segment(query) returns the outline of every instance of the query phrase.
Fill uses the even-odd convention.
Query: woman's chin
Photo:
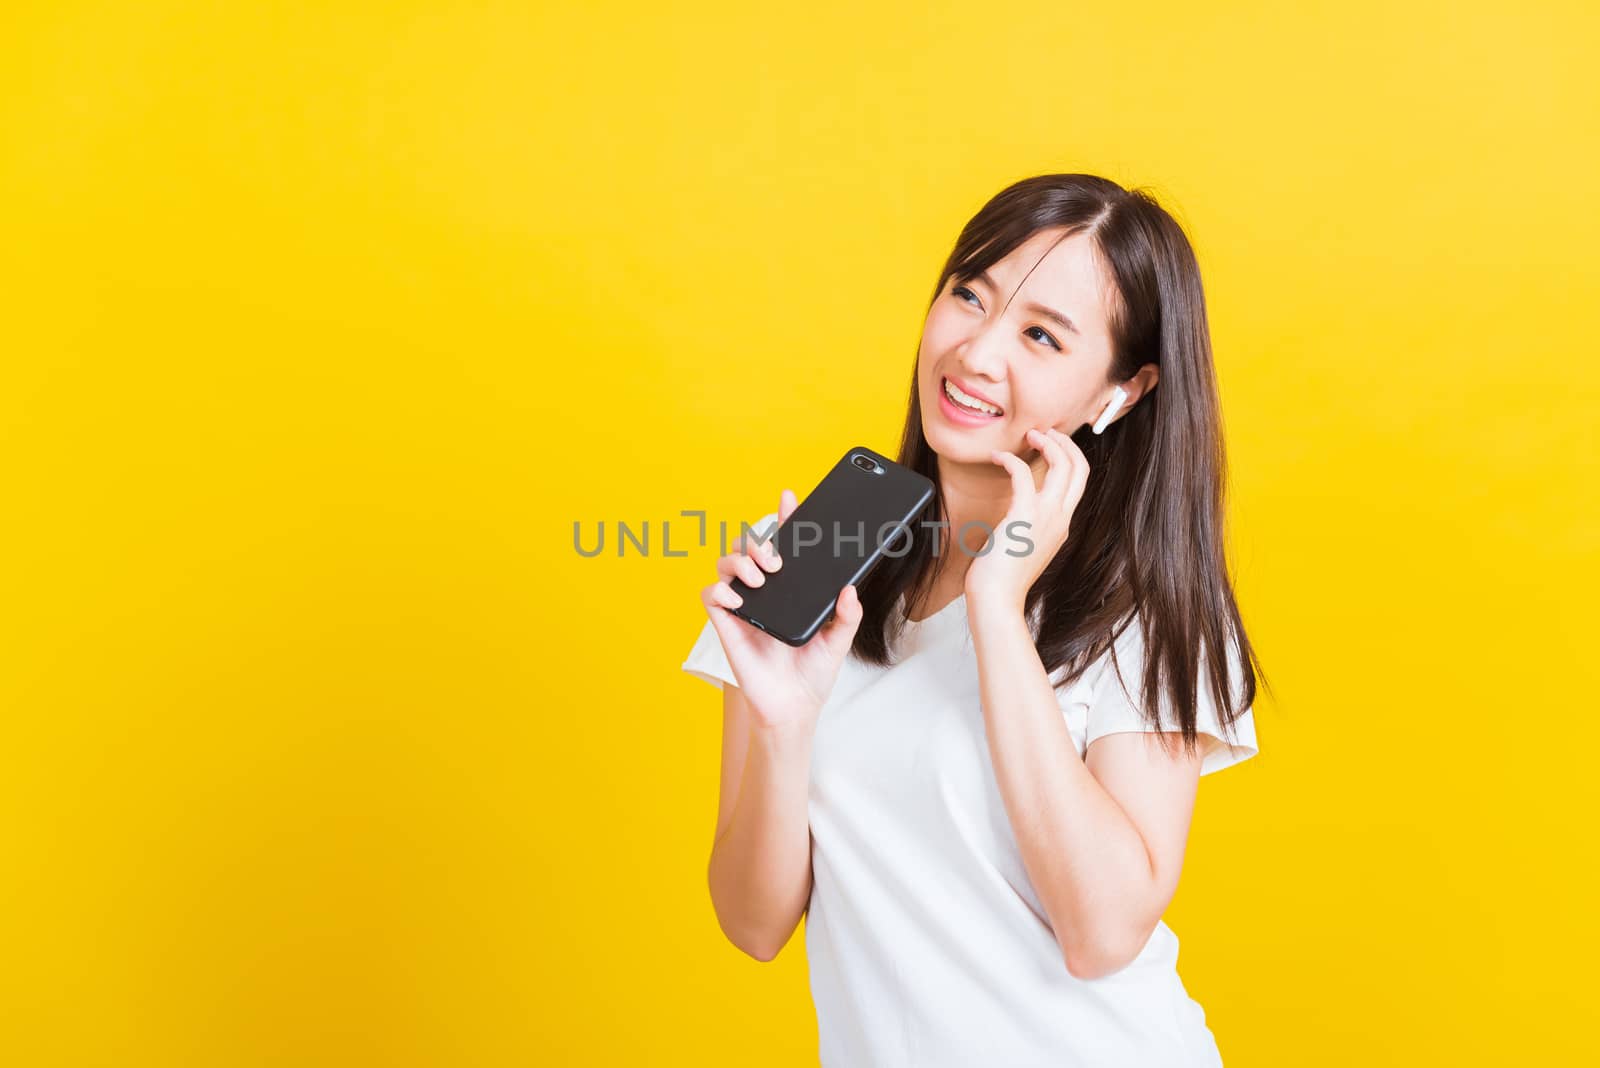
[[[995,427],[952,427],[937,423],[924,423],[924,434],[929,446],[939,457],[947,462],[974,464],[991,464],[990,452],[996,448],[1014,452],[1016,447],[999,428],[1003,425],[998,420]]]

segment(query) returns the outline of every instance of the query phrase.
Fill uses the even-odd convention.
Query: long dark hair
[[[1149,193],[1088,174],[1047,174],[1019,181],[994,196],[964,227],[933,291],[936,301],[950,278],[967,283],[1044,228],[1088,234],[1114,283],[1109,318],[1113,354],[1109,382],[1126,382],[1145,362],[1159,365],[1159,382],[1099,437],[1083,427],[1073,437],[1092,467],[1066,542],[1026,595],[1025,610],[1038,623],[1035,645],[1047,673],[1067,668],[1057,685],[1070,683],[1107,651],[1137,617],[1143,637],[1142,711],[1150,724],[1166,731],[1175,722],[1190,753],[1196,744],[1198,686],[1208,685],[1225,730],[1255,701],[1259,663],[1243,627],[1227,571],[1223,539],[1225,453],[1205,305],[1197,259],[1180,225]],[[905,619],[898,598],[915,605],[929,592],[935,576],[934,529],[915,524],[908,549],[903,542],[860,585],[864,616],[851,651],[869,664],[887,665]],[[915,366],[898,461],[935,481],[937,518],[949,518],[935,456],[924,434]],[[1230,647],[1237,656],[1243,684],[1230,680]],[[1173,713],[1161,715],[1163,692]]]

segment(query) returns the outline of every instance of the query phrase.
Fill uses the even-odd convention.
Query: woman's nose
[[[964,373],[973,378],[986,378],[992,381],[1001,381],[1005,376],[1005,358],[995,341],[984,335],[974,339],[960,355],[958,363]]]

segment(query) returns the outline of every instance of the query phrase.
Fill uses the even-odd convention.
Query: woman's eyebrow
[[[1081,336],[1081,333],[1071,319],[1058,311],[1036,302],[1030,302],[1024,305],[1024,309],[1049,319],[1053,321],[1071,333]],[[999,288],[986,270],[975,276],[981,281],[994,293],[999,293]]]

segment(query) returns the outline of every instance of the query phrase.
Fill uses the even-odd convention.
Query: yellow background
[[[20,1065],[808,1064],[816,1045],[801,939],[763,966],[721,939],[704,883],[716,798],[719,697],[678,666],[699,629],[715,546],[662,558],[659,524],[689,507],[734,524],[774,510],[784,485],[805,493],[847,444],[894,449],[927,294],[961,224],[1003,185],[1037,172],[1086,170],[1152,189],[1190,230],[1205,272],[1232,459],[1230,534],[1245,617],[1278,691],[1257,706],[1261,756],[1204,781],[1181,891],[1167,918],[1182,938],[1181,973],[1234,1065],[1566,1063],[1592,1044],[1597,562],[1597,20],[1584,3],[1470,9],[1357,1],[1334,4],[751,4],[49,3],[0,15],[3,561],[0,567],[0,1062]],[[652,522],[652,557],[578,557],[572,522]]]

